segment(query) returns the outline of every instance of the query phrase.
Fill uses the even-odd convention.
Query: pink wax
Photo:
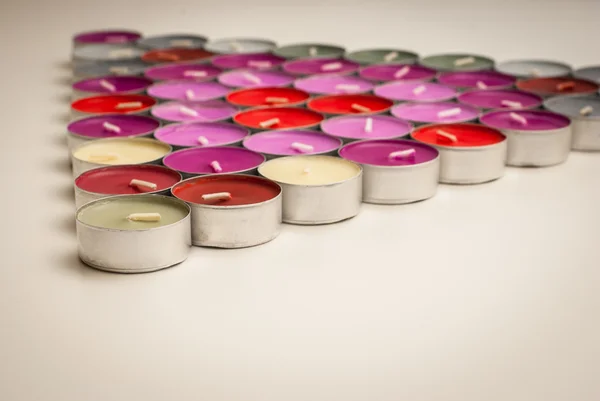
[[[451,87],[463,89],[492,89],[511,88],[515,83],[517,78],[495,71],[485,70],[483,71],[473,71],[451,72],[443,73],[437,78],[440,83]]]
[[[483,115],[480,119],[481,123],[487,126],[501,130],[505,129],[525,131],[540,131],[553,130],[568,127],[571,123],[568,117],[553,112],[542,110],[518,110],[510,111],[506,111],[494,111]],[[525,124],[511,117],[512,113],[526,119],[527,123]]]
[[[339,58],[328,58],[316,57],[314,58],[304,58],[292,60],[287,62],[282,65],[282,69],[289,74],[296,75],[335,74],[350,74],[358,71],[360,64],[347,60]]]
[[[226,54],[214,56],[211,61],[213,65],[224,70],[241,69],[271,69],[279,66],[284,63],[286,59],[277,56],[270,53],[245,53],[237,54]]]
[[[220,83],[229,87],[243,88],[258,87],[274,87],[291,85],[294,79],[292,76],[280,71],[270,70],[256,70],[247,69],[243,70],[235,70],[223,73],[219,75],[218,80]]]
[[[395,117],[410,121],[417,123],[451,123],[466,122],[474,120],[479,116],[479,112],[476,108],[459,103],[447,102],[438,102],[434,103],[405,103],[399,104],[392,108],[391,112]],[[458,113],[451,113],[456,110]]]
[[[350,140],[371,139],[387,139],[403,137],[408,135],[412,130],[412,126],[410,123],[391,116],[379,115],[348,115],[327,119],[321,123],[321,130],[327,134],[345,139],[346,141]],[[367,132],[367,124],[371,125],[371,132]],[[371,123],[366,121],[370,119]]]
[[[374,88],[374,93],[378,96],[392,100],[397,101],[426,102],[436,102],[452,100],[457,96],[457,91],[444,85],[428,82],[391,82]]]
[[[483,109],[526,109],[537,108],[542,105],[543,99],[539,96],[535,94],[515,89],[500,89],[496,90],[474,90],[465,92],[459,95],[457,99],[460,103]]]
[[[249,131],[242,127],[230,123],[216,122],[209,123],[205,122],[193,122],[189,123],[170,124],[158,129],[154,134],[155,139],[173,146],[186,147],[208,147],[228,145],[239,143],[248,135]]]
[[[151,114],[155,117],[170,122],[182,122],[191,121],[212,122],[229,119],[238,111],[238,108],[222,100],[210,100],[206,101],[191,102],[189,101],[174,101],[161,104],[152,107]]]
[[[161,100],[172,100],[189,101],[190,99],[194,101],[203,101],[223,98],[230,92],[229,88],[217,82],[211,81],[201,81],[201,82],[186,80],[180,80],[178,81],[165,81],[154,84],[147,89],[148,95]]]
[[[333,75],[319,75],[296,80],[294,83],[294,87],[312,94],[334,94],[357,93],[364,93],[369,92],[374,88],[373,84],[368,81],[355,76]]]
[[[322,154],[332,152],[339,148],[343,142],[339,139],[319,132],[307,130],[275,130],[273,131],[267,131],[255,134],[244,139],[243,146],[248,149],[268,155],[279,156],[297,155],[318,154]],[[308,145],[313,149],[303,149],[300,147],[294,147],[294,144]]]
[[[429,81],[435,78],[437,74],[437,70],[414,64],[377,64],[365,67],[361,69],[359,75],[363,78],[372,81],[384,82],[387,81],[400,81],[404,82],[421,81]]]
[[[190,62],[184,63],[169,63],[155,66],[147,69],[144,74],[146,78],[156,81],[169,80],[211,80],[218,76],[222,71],[221,69],[212,65],[205,63],[202,64]]]
[[[247,149],[235,147],[209,147],[207,148],[193,147],[174,152],[164,157],[163,162],[164,165],[178,171],[191,175],[238,173],[248,172],[258,167],[265,161],[265,157],[259,153]],[[221,170],[221,172],[214,168],[216,161]]]
[[[339,152],[340,156],[345,159],[361,164],[380,166],[401,166],[425,163],[432,161],[439,157],[439,152],[433,147],[425,144],[410,140],[398,139],[389,139],[385,140],[380,139],[376,140],[366,140],[353,142],[343,146]],[[414,150],[414,154],[408,157],[390,157],[391,152]]]

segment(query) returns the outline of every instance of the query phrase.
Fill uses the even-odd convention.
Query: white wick
[[[409,73],[410,71],[410,66],[405,66],[401,68],[394,73],[394,78],[399,79],[403,77]]]
[[[224,200],[230,200],[232,197],[230,193],[228,192],[221,192],[217,193],[203,194],[202,197],[203,200],[215,200],[219,201]]]
[[[263,68],[270,68],[272,65],[270,61],[253,60],[249,60],[247,63],[248,66],[251,67],[262,69]]]
[[[129,73],[129,69],[127,67],[123,66],[113,66],[109,68],[109,72],[110,72],[114,74],[127,74]]]
[[[158,189],[157,188],[157,184],[155,183],[137,179],[132,179],[129,184],[129,186],[141,187],[145,187],[154,190]]]
[[[219,162],[217,161],[212,161],[210,164],[211,168],[216,172],[218,173],[223,171],[221,166]]]
[[[310,47],[308,50],[310,56],[313,57],[317,55],[318,51],[319,50],[315,47]]]
[[[569,89],[573,89],[575,86],[575,82],[571,81],[565,81],[567,82],[563,82],[556,85],[556,89],[559,91],[561,91]]]
[[[161,220],[161,216],[160,213],[133,213],[129,215],[128,214],[127,219],[131,221],[152,222],[157,222]]]
[[[123,35],[113,35],[111,36],[105,37],[105,42],[110,43],[121,43],[126,42],[128,41],[128,37]]]
[[[188,89],[185,91],[185,95],[188,101],[189,100],[193,100],[195,97],[195,95],[193,91],[194,90]]]
[[[242,75],[246,80],[251,82],[255,84],[260,84],[262,81],[259,77],[251,73],[247,72],[243,72]]]
[[[452,142],[457,142],[457,137],[453,134],[447,132],[443,130],[436,130],[436,134],[450,140]]]
[[[482,89],[487,89],[488,87],[489,86],[482,81],[477,81],[476,84],[477,88]]]
[[[280,122],[279,118],[271,118],[271,119],[259,122],[259,126],[262,128],[267,128],[280,123]]]
[[[383,58],[385,62],[390,62],[397,58],[399,54],[395,51],[394,51],[387,53]]]
[[[192,47],[193,45],[193,41],[189,39],[173,39],[169,42],[172,48],[173,47]]]
[[[297,142],[294,142],[289,146],[293,149],[299,152],[304,153],[311,152],[315,149],[314,148],[312,145],[309,145]]]
[[[198,116],[198,112],[197,111],[186,106],[180,106],[179,108],[179,112],[184,115],[192,117],[196,117]]]
[[[116,160],[119,158],[119,155],[115,153],[106,153],[104,154],[91,154],[88,159],[92,162],[106,162]]]
[[[579,111],[581,115],[586,116],[592,113],[593,111],[593,107],[588,105],[580,109],[580,111]]]
[[[289,101],[289,99],[285,97],[266,97],[265,100],[268,103],[288,103]]]
[[[108,81],[104,79],[101,79],[99,82],[100,86],[107,90],[111,92],[115,92],[116,90],[116,89],[115,85]]]
[[[338,84],[334,87],[338,90],[347,91],[355,91],[360,90],[360,86],[356,84]]]
[[[119,133],[121,132],[121,128],[118,126],[107,121],[104,121],[102,125],[105,130],[115,133]]]
[[[235,51],[238,52],[242,50],[242,45],[235,41],[233,41],[229,43],[230,47]]]
[[[373,129],[373,119],[370,117],[368,117],[367,119],[366,117],[364,131],[367,133],[371,133]]]
[[[470,56],[466,57],[460,58],[454,60],[454,65],[457,66],[461,66],[474,63],[475,61],[474,57]]]
[[[398,158],[402,158],[414,156],[416,153],[415,149],[409,149],[396,151],[389,153],[388,157],[391,159]]]
[[[207,72],[202,70],[186,70],[183,72],[183,76],[188,77],[205,77],[207,76]]]
[[[541,71],[540,70],[536,68],[532,68],[530,71],[530,75],[534,77],[538,77],[542,75]]]
[[[143,106],[143,103],[141,102],[121,102],[116,105],[116,109],[125,109],[138,108]]]
[[[420,85],[420,86],[415,87],[412,92],[416,95],[420,95],[422,93],[426,91],[426,87],[424,85]]]
[[[506,106],[510,108],[520,108],[522,107],[522,103],[520,102],[508,100],[503,100],[499,103],[501,103],[501,105]]]
[[[443,110],[437,113],[437,116],[441,118],[450,117],[458,115],[461,113],[461,109],[459,108],[450,108],[452,109]]]
[[[323,71],[331,71],[340,69],[342,66],[343,65],[339,62],[334,62],[330,63],[327,63],[322,65],[320,69]]]
[[[523,125],[527,125],[528,123],[527,119],[523,116],[514,112],[511,112],[509,115],[511,119],[512,119],[522,124]]]
[[[119,49],[111,50],[109,53],[109,57],[112,58],[126,57],[133,56],[133,49],[129,48],[122,48],[124,49]]]
[[[365,106],[355,103],[354,103],[350,106],[351,108],[352,109],[361,112],[370,112],[371,110],[371,109]]]
[[[200,136],[197,138],[197,142],[204,146],[205,146],[209,144],[209,140],[205,137],[204,136]]]
[[[310,173],[310,169],[311,168],[307,167],[303,169],[303,174],[307,174]]]

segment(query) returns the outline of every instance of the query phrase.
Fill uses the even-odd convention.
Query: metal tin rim
[[[200,176],[211,175],[239,174],[243,173],[257,169],[266,162],[266,157],[262,154],[245,148],[241,148],[232,146],[218,146],[214,147],[210,147],[206,148],[200,147],[190,147],[170,152],[162,157],[164,166],[170,168],[183,174],[196,175]],[[232,149],[242,149],[246,151],[254,153],[262,157],[262,162],[256,166],[247,169],[236,171],[227,172],[219,173],[207,173],[189,172],[178,170],[164,164],[164,158],[171,155],[183,152],[188,152],[193,149],[214,149],[217,148],[224,149],[222,148]],[[195,178],[194,176],[190,178]]]
[[[80,159],[75,156],[75,151],[85,146],[88,146],[93,143],[97,143],[99,141],[119,141],[136,140],[149,141],[163,145],[168,147],[168,151],[162,156],[155,159],[149,160],[138,164],[144,164],[156,162],[162,160],[166,156],[173,153],[173,149],[171,145],[164,143],[153,138],[137,137],[122,137],[120,138],[105,138],[91,141],[87,141],[79,145],[72,149],[71,154],[72,157],[77,160],[84,163],[88,163],[104,167],[113,166],[113,164],[103,164],[99,163],[91,162],[87,160]],[[115,165],[121,166],[121,164],[117,164]]]
[[[322,126],[326,121],[333,121],[346,118],[354,115],[336,115],[336,116],[322,121],[319,125],[320,130],[327,135],[343,139],[341,140],[358,141],[366,140],[373,139],[371,140],[384,139],[390,139],[401,138],[409,136],[415,128],[413,123],[409,121],[392,116],[384,116],[404,123],[409,125],[409,130],[404,134],[392,137],[363,138],[357,138],[335,135],[325,131]],[[364,114],[360,114],[356,116],[368,117],[369,115]]]
[[[162,128],[166,128],[173,125],[183,125],[201,123],[209,124],[214,123],[223,123],[222,121],[208,122],[200,122],[189,121],[187,122],[183,122],[168,124],[163,127],[162,124],[152,133],[154,139],[162,143],[168,144],[174,148],[177,147],[189,148],[198,147],[203,147],[201,146],[188,146],[169,143],[162,140],[156,137],[156,131]],[[208,147],[229,146],[241,143],[248,137],[251,135],[251,131],[247,127],[239,125],[235,126],[244,130],[246,134],[242,138],[231,142],[221,143],[217,145]],[[228,124],[234,125],[230,123],[224,123]],[[183,150],[182,148],[177,150]]]
[[[361,163],[351,160],[344,158],[340,153],[343,148],[350,145],[360,142],[369,142],[376,140],[378,139],[366,140],[361,140],[352,142],[344,145],[338,149],[338,156],[343,159],[347,160],[360,165],[364,165],[370,168],[395,170],[410,169],[425,167],[429,165],[437,162],[440,158],[440,151],[432,145],[424,142],[418,141],[416,142],[421,143],[431,147],[436,150],[437,154],[436,157],[426,162],[409,165],[386,166],[367,163]],[[388,140],[387,138],[382,140]]]
[[[151,135],[158,129],[163,125],[161,121],[151,116],[143,116],[155,121],[159,124],[157,128],[153,130],[128,136],[121,138],[134,138],[147,136]],[[113,138],[98,138],[85,136],[68,130],[68,125],[67,128],[67,134],[77,138],[80,138],[88,140],[111,139],[118,139],[117,137]],[[110,113],[101,115],[105,117],[118,116],[120,117],[129,114],[121,114]],[[95,116],[91,116],[89,117],[83,117],[86,118],[91,118]],[[80,121],[81,120],[75,120]]]
[[[285,87],[273,87],[247,88],[241,88],[235,89],[231,91],[224,96],[225,101],[237,107],[258,108],[291,107],[295,107],[307,103],[310,99],[310,94],[307,92],[297,88],[293,86],[287,89],[292,89],[303,93],[307,95],[306,99],[301,100],[297,102],[291,103],[282,104],[281,106],[273,105],[275,106],[257,105],[246,105],[233,102],[230,100],[230,96],[245,91],[256,89],[270,89],[268,88],[278,89],[287,88]],[[237,114],[246,110],[240,110]]]
[[[542,97],[536,93],[524,91],[520,89],[515,88],[507,88],[489,89],[492,91],[507,91],[512,92],[525,93],[532,96],[537,98],[538,103],[536,106],[535,104],[527,107],[516,109],[514,110],[532,110],[537,108],[541,106],[544,102]],[[495,110],[493,111],[510,110],[508,109],[498,108],[494,108],[490,109],[481,107],[467,102],[461,101],[461,97],[466,94],[469,94],[475,92],[480,92],[483,90],[474,88],[458,94],[456,97],[457,102],[466,105],[484,110]]]
[[[373,94],[364,93],[360,93],[355,96],[361,96],[374,97],[388,101],[392,103],[389,107],[379,110],[368,113],[336,113],[319,111],[312,108],[310,104],[315,101],[323,98],[332,97],[344,96],[347,94],[340,94],[320,95],[313,98],[307,101],[306,109],[313,111],[322,115],[329,114],[337,116],[358,115],[366,116],[373,115],[381,114],[389,112],[395,105],[393,101],[389,99]],[[405,121],[404,119],[401,120]]]
[[[574,120],[581,121],[600,121],[600,115],[594,116],[582,116],[578,114],[573,116],[567,115],[556,111],[549,107],[548,108],[548,104],[559,99],[565,96],[555,96],[547,99],[542,103],[545,110],[558,114],[562,115],[568,118],[572,121]],[[568,97],[594,97],[597,101],[599,97],[588,94],[583,94],[581,95],[574,95]]]
[[[425,144],[436,148],[440,148],[445,150],[466,151],[476,151],[483,150],[497,146],[507,141],[507,136],[500,129],[482,124],[475,123],[471,122],[466,122],[464,123],[458,123],[456,124],[467,125],[482,127],[495,130],[503,137],[503,140],[489,145],[475,146],[465,147],[467,146],[448,146],[444,145],[432,144],[416,139],[413,134],[420,129],[429,128],[433,126],[440,125],[446,125],[444,124],[429,124],[418,127],[415,131],[411,132],[410,137],[417,142]]]
[[[306,156],[319,155],[327,155],[333,152],[339,152],[339,150],[343,145],[343,140],[339,137],[333,136],[321,131],[319,131],[312,129],[306,129],[303,131],[308,131],[317,134],[325,136],[339,141],[337,148],[321,152],[315,153],[305,154]],[[252,150],[247,148],[245,144],[245,141],[257,135],[273,132],[279,132],[301,130],[296,128],[286,128],[288,129],[270,130],[260,131],[255,133],[251,135],[246,136],[242,141],[242,145],[245,149]],[[269,153],[265,152],[261,152],[254,150],[253,151],[264,155],[268,158],[276,158],[290,156],[301,156],[299,155],[285,155]]]
[[[288,108],[285,106],[276,107],[264,106],[259,107],[254,107],[244,110],[240,110],[231,117],[232,121],[236,124],[245,128],[252,130],[262,130],[262,128],[257,128],[251,127],[247,125],[237,121],[237,117],[242,113],[246,113],[257,110],[272,109],[281,109]],[[287,128],[285,130],[294,129],[307,129],[313,127],[318,126],[325,120],[325,116],[320,112],[307,108],[306,109],[311,112],[318,114],[321,118],[321,120],[315,123],[302,126],[298,126]],[[289,108],[304,110],[304,109],[290,106]]]

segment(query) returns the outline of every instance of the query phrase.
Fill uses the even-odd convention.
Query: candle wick
[[[460,58],[454,60],[454,65],[457,66],[462,66],[474,63],[475,61],[474,57],[470,56],[466,57]]]
[[[311,168],[307,167],[303,169],[303,174],[307,174],[310,173],[310,169]]]
[[[580,114],[584,116],[590,115],[593,111],[593,107],[589,105],[580,109]]]
[[[409,149],[396,151],[389,153],[388,157],[391,159],[399,158],[414,157],[416,153],[415,149]]]
[[[385,62],[390,62],[397,58],[399,54],[395,51],[393,51],[388,53],[383,57]]]
[[[312,57],[316,56],[318,52],[318,49],[315,47],[310,47],[309,50],[309,55]]]
[[[193,45],[193,41],[189,39],[173,39],[169,42],[172,48],[173,47],[192,47]]]
[[[311,145],[306,144],[298,142],[294,142],[289,146],[293,149],[299,152],[303,153],[312,152],[314,149],[315,148]]]
[[[530,75],[534,77],[538,77],[542,75],[540,70],[536,68],[532,68],[530,71]]]
[[[194,94],[193,90],[189,89],[188,88],[185,92],[186,99],[191,101],[192,100],[195,98],[195,94]]]
[[[368,117],[367,119],[366,117],[364,131],[367,133],[371,133],[373,130],[373,119],[370,117]]]
[[[233,41],[229,43],[229,44],[232,50],[239,52],[243,49],[241,44],[236,41]]]
[[[227,192],[221,192],[217,193],[203,194],[202,197],[203,200],[213,200],[217,201],[230,200],[232,199],[231,193]]]
[[[439,129],[435,131],[437,135],[445,138],[451,141],[452,142],[456,142],[458,141],[457,137],[453,134],[452,134],[440,129]]]
[[[482,89],[487,89],[488,87],[489,86],[482,81],[477,81],[476,84],[477,88]]]
[[[104,79],[101,79],[99,82],[100,86],[107,90],[111,92],[115,92],[116,90],[116,86],[108,81]]]
[[[127,216],[127,220],[131,221],[142,222],[157,222],[161,220],[161,216],[160,213],[133,213]]]
[[[360,90],[360,86],[355,84],[338,84],[334,87],[338,90],[347,91],[347,92],[351,92],[355,91]]]
[[[121,133],[121,128],[118,126],[107,121],[104,121],[102,125],[105,130],[115,133]]]
[[[506,106],[510,108],[521,108],[522,106],[523,105],[519,102],[507,100],[503,100],[499,103],[501,103],[501,105]]]
[[[116,160],[119,158],[119,155],[115,153],[109,152],[110,153],[98,154],[92,154],[89,156],[89,160],[93,162],[104,162]]]
[[[206,71],[198,70],[187,70],[183,72],[183,76],[188,77],[205,77],[207,76],[207,72]]]
[[[186,106],[180,106],[179,108],[179,112],[187,116],[196,117],[198,116],[198,112],[197,111]]]
[[[441,118],[443,118],[455,116],[460,114],[461,113],[461,109],[459,108],[452,108],[450,109],[444,110],[437,113],[437,116]]]
[[[210,165],[214,172],[219,173],[223,171],[223,170],[219,162],[217,161],[212,161],[210,164]]]
[[[355,110],[359,112],[366,113],[371,112],[371,109],[365,106],[355,103],[354,103],[350,105],[351,109]]]
[[[571,81],[566,81],[568,82],[563,82],[556,85],[556,89],[559,91],[563,91],[568,90],[575,88],[576,85],[575,82]]]
[[[327,63],[322,65],[321,68],[322,71],[330,71],[337,70],[341,68],[342,68],[342,64],[339,62],[333,62],[331,63]]]
[[[409,66],[405,66],[395,72],[394,74],[394,78],[399,79],[407,75],[410,71],[411,70]]]
[[[247,66],[250,67],[261,69],[270,68],[272,65],[270,61],[254,60],[250,60],[247,62]]]
[[[133,56],[133,49],[129,48],[122,48],[124,49],[119,49],[111,50],[109,53],[109,58],[111,58],[128,57]]]
[[[128,41],[128,40],[127,36],[121,35],[111,35],[113,36],[109,36],[105,37],[105,42],[108,43],[123,43]]]
[[[129,186],[136,187],[143,187],[155,190],[157,189],[157,184],[152,182],[136,179],[132,179],[129,184]]]
[[[116,109],[129,109],[138,108],[143,106],[143,103],[141,102],[121,102],[116,105]]]
[[[511,119],[512,119],[518,122],[523,125],[527,125],[528,123],[527,119],[523,116],[514,112],[511,112],[509,115]]]
[[[129,69],[127,67],[123,66],[113,66],[109,68],[109,72],[114,73],[112,74],[124,75],[129,73]]]
[[[259,121],[259,126],[262,128],[267,128],[271,127],[280,123],[280,119],[278,118],[271,118],[271,119],[260,122]]]
[[[204,136],[200,136],[197,138],[197,142],[201,144],[203,146],[205,146],[209,144],[209,140],[205,137]]]
[[[243,72],[242,75],[246,80],[251,82],[255,84],[259,84],[262,83],[262,80],[257,76],[249,72]]]
[[[412,92],[416,95],[420,95],[422,93],[426,91],[426,87],[424,85],[420,85],[415,88],[414,88]]]
[[[265,102],[270,103],[288,103],[289,101],[289,99],[285,97],[266,97],[265,100]]]

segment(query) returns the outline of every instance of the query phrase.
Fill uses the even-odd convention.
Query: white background
[[[73,218],[74,213],[65,139],[69,72],[66,68],[73,32],[104,27],[132,27],[148,33],[197,32],[216,38],[235,35],[273,38],[281,43],[312,40],[344,44],[350,49],[388,45],[415,50],[421,54],[463,50],[490,55],[497,60],[524,57],[556,58],[576,65],[600,64],[599,0],[316,1],[213,1],[105,0],[31,1],[4,0],[0,9],[1,51],[2,174],[0,292],[0,401],[204,400],[209,401],[597,401],[600,397],[600,265],[598,261],[600,232],[600,154],[572,153],[566,165],[541,169],[508,168],[504,179],[481,186],[441,186],[435,199],[400,207],[365,205],[358,217],[340,224],[318,227],[285,226],[279,238],[265,246],[233,251],[194,248],[187,263],[157,273],[129,276],[99,272],[83,265],[77,260]]]

